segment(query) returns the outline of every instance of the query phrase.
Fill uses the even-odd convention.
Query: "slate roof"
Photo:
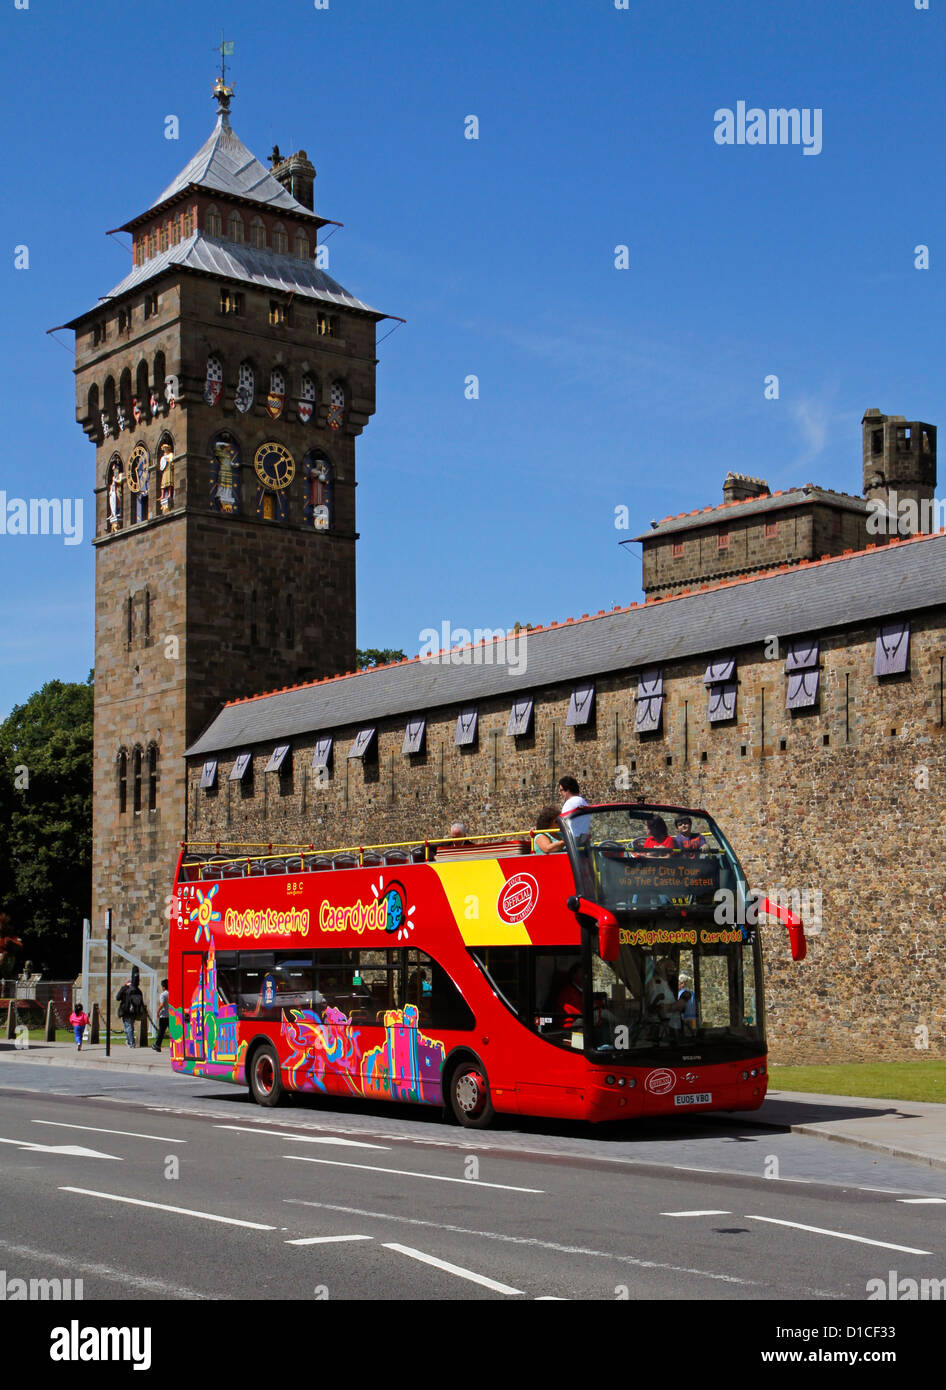
[[[716,525],[725,520],[739,521],[748,516],[803,505],[821,504],[865,514],[867,510],[867,499],[816,487],[810,484],[802,488],[780,491],[770,495],[723,503],[692,512],[665,518],[655,527],[631,539],[640,542],[701,526]]]
[[[207,190],[253,200],[272,209],[312,219],[313,212],[295,199],[289,192],[240,140],[231,128],[228,115],[222,111],[209,138],[177,176],[141,216],[147,216],[189,187],[195,185]],[[125,229],[141,219],[135,218]]]
[[[373,315],[380,319],[387,316],[356,298],[317,266],[313,261],[212,236],[197,230],[189,237],[135,268],[102,299],[110,300],[139,287],[168,269],[179,267],[265,288],[294,294]],[[86,315],[63,326],[74,327]]]
[[[775,635],[785,638],[868,622],[946,604],[946,534],[942,532],[736,580],[690,594],[683,594],[528,632],[525,671],[503,663],[508,642],[495,643],[493,664],[482,662],[485,650],[466,651],[483,663],[447,665],[434,661],[413,660],[228,703],[186,753],[196,756],[355,725],[365,726],[388,717],[415,714],[448,705],[465,705],[528,690],[705,655],[732,651]]]

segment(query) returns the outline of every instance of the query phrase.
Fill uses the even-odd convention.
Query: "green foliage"
[[[23,939],[22,957],[52,977],[67,978],[78,972],[82,919],[91,915],[93,693],[91,680],[84,685],[51,680],[0,723],[0,909],[9,915],[9,933]]]
[[[405,660],[405,652],[395,649],[356,649],[356,670],[371,668]]]

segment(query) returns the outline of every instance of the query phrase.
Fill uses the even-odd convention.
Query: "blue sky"
[[[0,535],[0,717],[49,678],[84,679],[93,662],[92,447],[74,421],[71,332],[45,332],[93,306],[131,267],[127,241],[103,234],[144,209],[204,142],[214,123],[213,82],[222,23],[232,40],[233,128],[256,154],[305,147],[317,168],[316,211],[346,224],[330,240],[330,273],[357,296],[408,321],[379,347],[377,413],[358,442],[358,644],[418,650],[422,629],[542,623],[641,598],[639,548],[618,545],[657,517],[717,502],[729,468],[765,477],[774,490],[808,482],[860,492],[860,419],[865,406],[945,425],[942,344],[944,1],[918,11],[914,2],[690,0],[573,0],[363,0],[204,3],[166,0],[147,23],[128,3],[4,0],[0,44],[4,112],[3,303],[0,490],[11,496],[85,498],[86,540],[71,547],[58,537]],[[823,149],[810,157],[797,145],[717,145],[713,113],[738,105],[821,110]],[[166,115],[179,116],[180,140],[164,139]],[[764,399],[764,377],[778,374],[779,400]],[[930,246],[930,269],[914,268],[916,245]],[[29,246],[29,269],[14,269],[14,247]],[[468,115],[479,117],[479,140],[463,138]],[[618,506],[629,507],[630,531],[614,528]],[[479,400],[465,399],[467,376],[479,377]],[[619,245],[628,246],[628,269],[614,268]]]

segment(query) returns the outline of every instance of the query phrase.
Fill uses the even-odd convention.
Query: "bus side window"
[[[419,1025],[439,1030],[472,1031],[476,1025],[472,1012],[447,972],[440,964],[422,952],[411,950],[408,965],[408,991],[410,996],[406,1002],[416,1003],[419,1011]]]
[[[238,971],[239,959],[237,952],[216,952],[217,992],[219,1001],[223,1004],[231,1005],[237,1002],[239,983],[239,975]]]

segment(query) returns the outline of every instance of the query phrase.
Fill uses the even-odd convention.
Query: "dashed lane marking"
[[[433,1267],[501,1294],[512,1296],[520,1296],[523,1291],[501,1283],[475,1272],[453,1264],[416,1249],[395,1243],[384,1243],[384,1248],[391,1250],[429,1265]]]
[[[181,1207],[75,1187],[63,1186],[58,1190],[88,1196],[110,1201],[182,1215],[204,1220],[258,1230],[271,1231],[277,1228],[274,1226]]]

